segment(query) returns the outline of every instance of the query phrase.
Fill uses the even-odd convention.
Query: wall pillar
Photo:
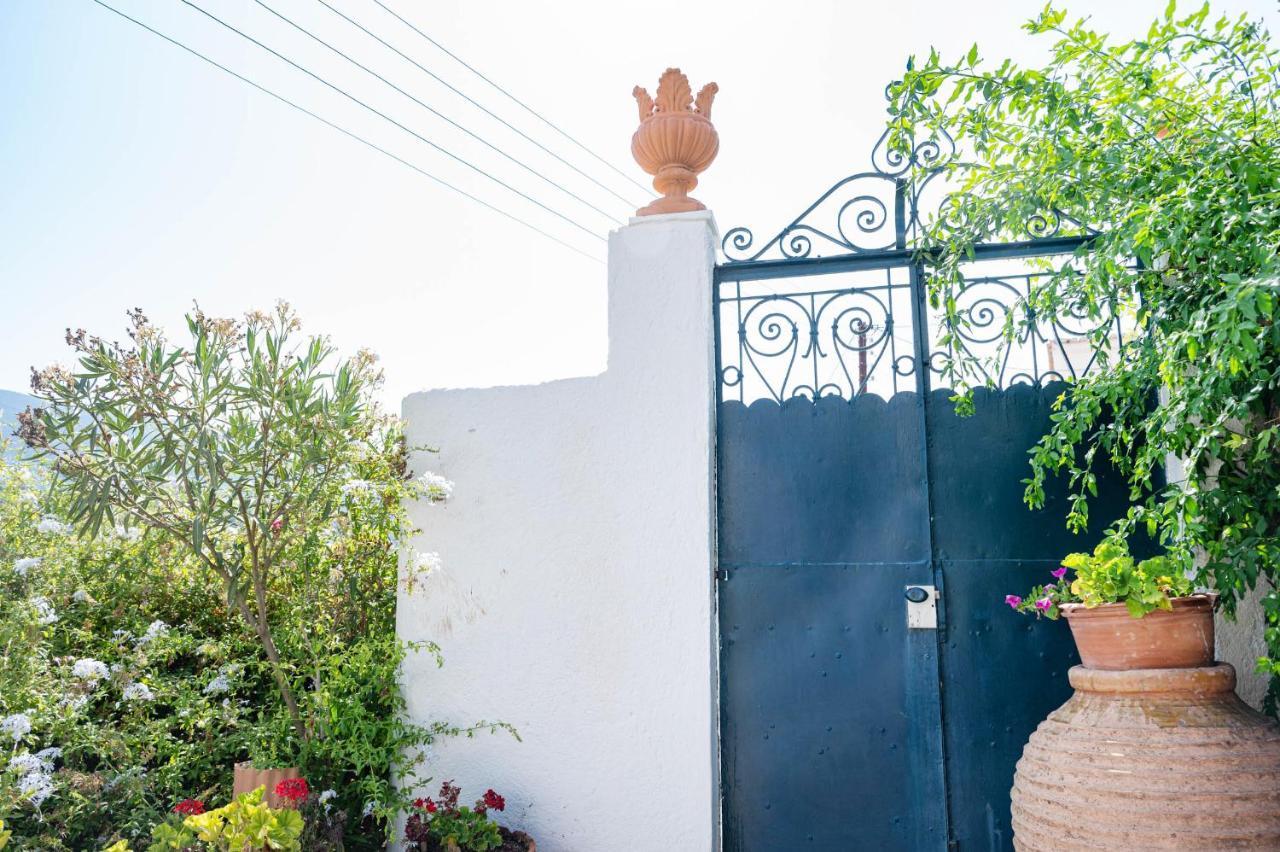
[[[438,447],[439,454],[414,454],[413,470],[435,470],[457,483],[453,499],[443,505],[411,507],[418,550],[439,552],[445,568],[401,595],[397,626],[403,640],[438,642],[446,658],[440,670],[425,653],[409,660],[403,678],[410,716],[421,722],[505,721],[516,727],[523,742],[501,735],[441,741],[419,770],[436,781],[456,780],[468,801],[491,787],[508,797],[503,823],[530,831],[544,852],[614,850],[698,852],[718,848],[717,684],[714,603],[714,376],[712,297],[717,234],[709,211],[642,217],[611,234],[609,244],[609,362],[605,374],[526,387],[433,391],[409,395],[403,405],[409,444]]]

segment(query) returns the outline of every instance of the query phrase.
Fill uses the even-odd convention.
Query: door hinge
[[[729,578],[729,573],[727,568],[719,568],[713,572],[715,579],[722,581],[727,581]]]

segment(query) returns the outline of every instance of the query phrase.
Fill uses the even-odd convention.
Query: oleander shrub
[[[119,841],[144,849],[153,829],[184,801],[215,809],[229,802],[234,762],[300,767],[314,788],[325,825],[308,828],[314,838],[346,828],[345,849],[382,848],[406,802],[426,747],[437,737],[503,726],[414,725],[406,720],[397,676],[407,653],[439,654],[433,646],[407,646],[394,635],[397,589],[411,584],[421,594],[439,563],[434,554],[406,553],[408,500],[444,501],[453,485],[435,474],[409,472],[401,427],[375,404],[380,377],[367,353],[342,362],[322,338],[301,337],[297,318],[285,306],[236,321],[191,314],[185,340],[173,341],[134,311],[127,348],[81,332],[67,334],[76,365],[36,372],[32,390],[45,402],[21,416],[19,434],[30,450],[25,462],[0,461],[0,734],[10,759],[0,782],[0,813],[15,849],[100,849]]]

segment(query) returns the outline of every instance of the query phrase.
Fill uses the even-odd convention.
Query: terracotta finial
[[[700,90],[695,98],[687,78],[678,68],[668,68],[661,77],[655,99],[641,86],[634,87],[641,122],[632,139],[632,153],[638,164],[648,173],[654,175],[653,186],[664,196],[636,212],[640,216],[701,210],[706,206],[687,195],[698,183],[697,176],[708,168],[718,152],[718,135],[710,120],[711,105],[718,90],[716,83],[709,83]]]

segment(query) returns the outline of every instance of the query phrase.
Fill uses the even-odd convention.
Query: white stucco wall
[[[707,851],[716,846],[717,786],[713,560],[714,541],[714,380],[712,294],[716,236],[710,212],[640,218],[611,235],[609,246],[609,363],[603,375],[526,387],[433,391],[410,395],[402,404],[410,444],[435,446],[440,453],[413,458],[414,471],[436,470],[457,483],[449,503],[415,509],[419,549],[441,554],[447,575],[430,577],[415,594],[401,596],[397,623],[403,639],[438,641],[447,659],[440,670],[424,656],[410,662],[404,676],[410,714],[423,721],[503,720],[517,727],[522,743],[501,735],[440,742],[428,767],[437,781],[455,778],[468,801],[492,786],[508,798],[504,823],[533,833],[540,852]]]
[[[1237,674],[1237,694],[1255,709],[1261,709],[1269,683],[1269,676],[1258,672],[1256,666],[1258,658],[1266,654],[1264,635],[1265,617],[1260,601],[1267,587],[1264,580],[1260,580],[1258,586],[1238,604],[1235,620],[1229,619],[1219,612],[1215,616],[1215,659],[1232,664]],[[1185,476],[1185,467],[1181,459],[1170,455],[1166,460],[1166,479],[1170,482],[1181,482]],[[1167,393],[1161,392],[1161,403],[1167,402]]]
[[[1265,617],[1260,601],[1266,588],[1265,581],[1260,581],[1259,586],[1237,605],[1236,620],[1229,620],[1220,614],[1215,616],[1216,659],[1232,663],[1237,673],[1237,694],[1252,706],[1260,710],[1269,684],[1269,676],[1257,672],[1256,666],[1258,658],[1268,654],[1264,637]]]

